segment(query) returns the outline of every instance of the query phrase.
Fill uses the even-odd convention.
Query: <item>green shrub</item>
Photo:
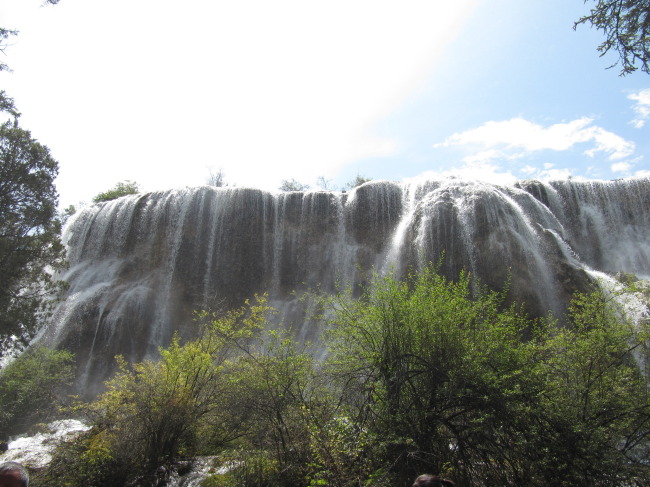
[[[29,349],[0,371],[0,438],[6,438],[10,435],[24,433],[34,424],[52,419],[57,414],[59,401],[68,385],[69,387],[73,374],[73,354],[64,350],[56,351],[42,347],[35,347]]]
[[[84,408],[94,427],[73,443],[61,446],[40,485],[66,486],[155,485],[158,465],[174,470],[176,461],[199,454],[217,454],[228,471],[208,476],[202,483],[207,487],[252,486],[289,487],[379,487],[410,484],[420,472],[441,474],[465,486],[609,486],[650,485],[650,409],[648,373],[640,366],[648,362],[648,322],[632,325],[613,301],[599,292],[575,296],[562,328],[551,320],[531,320],[514,307],[504,306],[506,294],[487,291],[465,274],[450,282],[430,267],[399,282],[394,276],[379,277],[357,298],[346,292],[318,304],[329,318],[328,359],[320,363],[286,333],[265,330],[268,307],[264,298],[221,316],[199,313],[204,332],[198,339],[182,344],[177,338],[162,352],[160,361],[121,366],[120,372],[107,383],[107,392]]]
[[[339,393],[347,402],[359,427],[373,439],[371,468],[388,468],[398,484],[408,483],[420,472],[442,473],[467,486],[502,485],[624,485],[649,481],[647,437],[650,433],[649,375],[642,373],[638,363],[647,363],[647,323],[634,327],[612,301],[599,292],[575,297],[564,329],[552,322],[532,321],[515,309],[504,307],[504,294],[484,291],[465,274],[450,282],[430,267],[400,282],[390,276],[377,279],[358,300],[344,294],[336,298],[330,338],[332,374],[342,386]],[[349,454],[352,447],[340,445]]]
[[[76,486],[97,487],[120,486],[125,484],[129,476],[129,469],[130,465],[117,455],[111,447],[112,439],[107,431],[94,428],[69,441],[59,444],[47,469],[35,472],[31,477],[30,484],[35,487],[67,487]]]
[[[115,187],[111,189],[98,194],[91,200],[95,203],[104,202],[112,200],[119,198],[123,196],[137,194],[140,192],[139,186],[136,182],[130,181],[118,182]]]
[[[241,449],[232,452],[233,458],[232,462],[233,466],[227,472],[210,476],[201,483],[201,487],[252,487],[265,486],[288,485],[285,473],[281,470],[281,466],[277,461],[273,459],[271,453],[264,451],[250,451]]]

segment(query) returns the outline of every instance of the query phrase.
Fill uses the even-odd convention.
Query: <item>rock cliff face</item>
[[[463,268],[491,287],[500,288],[510,275],[512,300],[524,301],[532,314],[562,313],[572,291],[585,289],[595,274],[622,272],[650,276],[650,179],[603,182],[562,181],[549,183],[523,181],[509,187],[450,178],[408,185],[388,182],[369,182],[346,194],[319,192],[273,194],[253,189],[202,187],[130,196],[84,209],[68,225],[64,237],[68,246],[70,269],[63,277],[70,285],[66,299],[60,304],[44,336],[50,343],[76,351],[81,373],[79,387],[91,393],[112,370],[113,356],[120,354],[133,361],[155,355],[158,346],[168,344],[175,329],[187,337],[193,333],[192,311],[216,305],[235,306],[255,293],[268,292],[285,323],[293,325],[301,339],[314,339],[318,326],[303,319],[301,305],[291,292],[317,286],[322,290],[335,290],[337,283],[364,284],[372,270],[401,272],[444,257],[441,270],[453,279]]]

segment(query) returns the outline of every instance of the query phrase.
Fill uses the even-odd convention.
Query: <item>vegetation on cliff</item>
[[[92,198],[93,203],[97,203],[109,201],[122,197],[122,196],[138,194],[140,192],[139,185],[135,182],[127,180],[128,181],[119,182],[112,188],[96,195]]]
[[[94,426],[74,443],[61,445],[49,469],[33,480],[36,485],[156,485],[184,460],[200,455],[216,455],[215,471],[202,482],[207,486],[251,485],[316,486],[409,485],[419,472],[441,473],[466,486],[503,485],[645,485],[650,479],[647,436],[650,431],[650,406],[647,375],[642,368],[647,356],[647,324],[632,326],[602,292],[575,296],[564,328],[549,320],[530,320],[518,308],[504,306],[505,295],[478,288],[465,273],[450,282],[430,267],[401,281],[381,276],[360,297],[344,292],[314,304],[328,322],[327,359],[320,362],[288,335],[267,328],[267,315],[273,311],[262,296],[247,306],[224,315],[200,313],[203,333],[195,340],[184,343],[177,340],[161,352],[161,361],[123,366],[97,401],[79,406]]]

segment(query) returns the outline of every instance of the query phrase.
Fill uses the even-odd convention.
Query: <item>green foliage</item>
[[[45,471],[37,471],[30,477],[30,485],[37,487],[42,486],[62,487],[79,486],[95,487],[104,486],[120,486],[125,485],[129,476],[128,468],[118,460],[111,449],[111,435],[105,430],[98,432],[94,430],[90,430],[71,441],[58,444],[54,452],[52,460]]]
[[[194,342],[181,346],[176,339],[160,362],[145,361],[129,367],[121,360],[118,375],[106,383],[108,390],[92,404],[78,406],[77,413],[85,412],[95,426],[72,444],[61,448],[53,460],[46,485],[123,485],[125,481],[137,481],[139,485],[154,484],[156,467],[171,464],[185,452],[192,454],[195,447],[195,430],[198,419],[216,405],[219,397],[219,381],[211,381],[216,371],[204,349]]]
[[[13,116],[14,118],[18,118],[20,115],[15,106],[13,99],[7,96],[4,90],[0,90],[0,112],[6,112]],[[0,71],[6,69],[6,65],[0,64]],[[0,27],[0,39],[2,36],[2,30]]]
[[[41,347],[36,347],[28,350],[14,360],[0,371],[0,438],[4,439],[11,435],[25,432],[31,425],[50,419],[57,411],[57,402],[62,392],[71,382],[73,373],[73,355],[65,350],[56,351]]]
[[[589,14],[582,17],[574,24],[574,30],[578,25],[587,23],[599,30],[603,31],[606,38],[604,42],[599,45],[598,50],[602,56],[614,50],[620,58],[612,67],[621,64],[620,74],[624,76],[637,70],[637,63],[639,63],[643,72],[650,73],[650,0],[597,0],[596,5],[591,9]]]
[[[315,397],[318,382],[315,377],[313,360],[311,356],[298,350],[296,343],[282,334],[273,332],[264,335],[258,350],[253,350],[239,361],[239,375],[242,379],[240,392],[250,415],[252,428],[245,438],[247,444],[257,450],[272,452],[272,458],[283,473],[283,485],[298,485],[305,475],[305,468],[309,458],[309,438],[306,421],[305,410],[311,407]]]
[[[502,446],[495,433],[509,427],[511,416],[523,397],[536,394],[534,387],[525,380],[525,373],[535,361],[531,348],[523,339],[530,324],[512,309],[500,310],[504,295],[485,292],[473,293],[469,276],[463,273],[456,282],[449,282],[430,267],[400,283],[392,277],[378,278],[359,300],[339,295],[336,306],[338,311],[332,323],[332,369],[345,386],[343,394],[350,398],[358,413],[365,416],[363,425],[381,439],[374,454],[390,467],[400,482],[414,478],[419,471],[440,472],[451,466],[456,469],[475,464],[491,466],[494,456]]]
[[[32,138],[30,132],[20,128],[18,122],[19,114],[12,99],[2,90],[0,94],[0,112],[5,112],[13,117],[13,121],[7,121],[0,126],[0,227],[0,318],[0,357],[9,351],[26,345],[33,335],[41,318],[47,315],[54,301],[50,298],[61,286],[52,281],[50,272],[63,267],[64,249],[59,239],[61,224],[56,213],[58,198],[54,184],[58,171],[58,163],[51,156],[48,148]],[[18,32],[0,28],[0,52],[4,51],[6,40]],[[0,62],[0,71],[9,69],[6,64]]]
[[[407,482],[421,472],[445,473],[464,485],[629,485],[630,479],[647,481],[647,437],[650,425],[647,376],[641,373],[637,359],[646,355],[647,334],[628,324],[618,310],[599,293],[577,296],[571,307],[567,327],[559,329],[554,323],[532,322],[515,309],[503,307],[503,295],[474,289],[468,275],[463,274],[454,282],[447,281],[430,267],[400,283],[391,277],[380,279],[357,300],[345,294],[336,300],[336,313],[332,321],[332,372],[341,385],[341,394],[355,408],[360,428],[379,440],[372,445],[372,457],[390,469],[397,483]]]
[[[284,331],[270,330],[266,319],[271,310],[263,297],[223,315],[205,312],[196,315],[204,331],[198,339],[183,344],[176,338],[157,361],[123,366],[97,401],[83,407],[93,421],[93,428],[78,440],[59,449],[42,485],[154,485],[156,467],[198,454],[218,455],[223,470],[204,479],[203,486],[326,486],[346,487],[408,485],[421,472],[441,474],[467,486],[605,486],[649,485],[650,403],[648,399],[648,376],[639,365],[648,363],[648,323],[632,326],[611,299],[598,292],[574,297],[563,327],[550,320],[532,321],[515,308],[504,306],[506,294],[488,291],[464,272],[453,282],[439,275],[434,265],[399,281],[392,276],[378,277],[357,297],[348,291],[316,303],[330,319],[327,340],[328,360],[319,362]]]
[[[177,459],[196,454],[201,445],[210,444],[213,448],[241,435],[240,416],[232,399],[237,380],[229,373],[231,359],[240,353],[245,343],[265,322],[265,315],[269,309],[263,296],[253,303],[211,321],[207,313],[200,316],[208,322],[201,338],[182,344],[176,336],[169,347],[160,350],[160,360],[137,363],[130,366],[118,357],[120,370],[114,377],[105,383],[107,390],[92,403],[77,405],[75,413],[86,413],[94,426],[74,447],[62,447],[53,461],[51,472],[46,478],[46,485],[116,485],[116,474],[120,480],[137,481],[139,485],[156,484],[155,472],[158,466],[171,466]]]
[[[75,206],[74,205],[70,205],[60,212],[59,217],[61,221],[62,225],[64,225],[68,221],[70,217],[76,214],[77,210]]]
[[[271,452],[260,450],[256,451],[240,448],[231,452],[231,457],[225,461],[225,465],[229,467],[227,472],[210,476],[201,483],[201,487],[230,487],[270,485],[292,485],[287,483],[280,465],[273,457]]]
[[[367,178],[361,175],[357,174],[357,176],[346,184],[346,188],[350,190],[372,180],[371,178]]]
[[[298,191],[306,191],[311,187],[307,184],[301,183],[294,179],[289,180],[282,180],[279,190],[287,192]]]
[[[371,444],[375,440],[368,431],[351,419],[340,414],[330,415],[314,414],[314,411],[309,411],[310,416],[309,427],[310,449],[311,455],[308,476],[310,487],[322,485],[340,486],[341,487],[362,485],[373,475],[373,461],[368,455]],[[379,485],[378,478],[374,478],[372,485]]]
[[[111,189],[98,194],[91,200],[95,203],[110,201],[119,198],[123,196],[130,195],[138,194],[140,192],[139,185],[135,182],[126,180],[126,181],[117,183],[115,187]]]
[[[647,438],[650,425],[650,404],[648,400],[648,377],[640,370],[639,361],[647,361],[648,330],[629,323],[602,293],[595,293],[588,295],[578,294],[569,309],[569,327],[555,331],[545,345],[545,359],[540,362],[538,369],[544,380],[545,388],[540,397],[544,428],[534,425],[536,443],[553,447],[538,459],[545,476],[564,479],[565,485],[624,485],[626,479],[648,477],[647,467],[648,451]]]
[[[253,332],[229,340],[240,353],[229,360],[227,373],[230,378],[229,400],[221,424],[233,423],[231,427],[240,434],[231,436],[230,448],[235,448],[236,452],[232,462],[238,465],[221,479],[227,485],[303,485],[310,457],[310,442],[307,411],[317,410],[328,397],[317,371],[313,357],[300,348],[295,341],[284,333],[268,329],[268,324],[264,323],[266,329],[249,327]],[[228,335],[220,325],[221,336]]]
[[[18,34],[18,31],[4,28],[0,27],[0,53],[4,54],[7,46],[7,41],[10,37]],[[0,62],[0,71],[11,71],[6,63]],[[44,0],[44,4],[56,5],[60,0]],[[0,100],[2,100],[4,95],[4,90],[0,94]],[[17,116],[16,114],[13,116]]]
[[[58,171],[58,162],[51,157],[49,149],[32,138],[30,132],[22,129],[15,122],[0,124],[0,216],[0,281],[2,285],[0,292],[0,354],[9,344],[11,335],[15,335],[18,339],[27,342],[34,332],[41,316],[48,311],[53,301],[49,298],[58,288],[51,278],[51,271],[62,267],[64,260],[64,248],[59,239],[61,226],[57,213],[58,196],[54,184]]]
[[[0,27],[0,52],[4,54],[7,43],[8,38],[12,36],[17,35],[18,32],[15,30],[11,30]],[[7,71],[10,69],[6,63],[0,62],[0,71]],[[4,91],[2,91],[0,96],[4,97]]]

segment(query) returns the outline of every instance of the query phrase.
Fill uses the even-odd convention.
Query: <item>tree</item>
[[[591,9],[589,14],[582,17],[574,23],[574,30],[579,25],[587,23],[603,32],[606,40],[597,47],[601,57],[611,51],[615,51],[619,57],[618,61],[611,66],[621,65],[620,75],[624,76],[638,69],[637,62],[640,66],[642,71],[650,74],[650,0],[597,0],[596,5]]]
[[[218,187],[225,187],[229,185],[226,181],[225,177],[225,173],[223,168],[219,168],[216,172],[211,170],[207,179],[207,184],[211,186]]]
[[[12,36],[17,35],[17,31],[3,28],[0,27],[0,52],[4,54],[8,38]],[[0,71],[10,70],[6,63],[0,62]]]
[[[372,180],[371,178],[367,178],[359,174],[357,174],[357,176],[346,184],[346,188],[350,190]]]
[[[25,344],[36,330],[39,320],[52,304],[50,297],[58,286],[52,279],[51,271],[62,267],[64,263],[64,248],[59,238],[61,227],[57,214],[58,195],[53,182],[58,172],[58,162],[51,157],[49,149],[32,138],[30,132],[18,127],[17,120],[0,125],[0,283],[0,335],[3,349],[7,347],[13,334]]]
[[[206,327],[197,339],[184,343],[176,336],[168,348],[160,348],[160,361],[149,360],[131,365],[119,358],[119,372],[105,384],[107,390],[92,403],[78,405],[75,411],[86,413],[94,427],[72,445],[64,446],[55,457],[46,485],[124,485],[127,481],[137,485],[157,485],[155,474],[159,466],[171,467],[177,459],[194,455],[201,445],[217,448],[242,435],[243,416],[247,411],[245,405],[237,401],[238,377],[232,375],[232,361],[241,354],[247,342],[266,322],[266,313],[270,310],[263,296],[219,317],[209,313],[199,313],[198,320]]]
[[[130,195],[138,194],[140,192],[139,185],[135,182],[127,180],[127,181],[117,183],[115,187],[111,189],[98,194],[91,200],[95,203],[110,201],[119,198],[123,196]]]
[[[423,471],[440,473],[449,468],[456,470],[455,477],[466,485],[476,485],[469,478],[489,479],[496,485],[507,485],[506,477],[517,477],[516,467],[509,464],[499,452],[507,451],[506,438],[515,438],[523,414],[526,396],[535,397],[534,383],[525,377],[533,362],[532,349],[522,341],[528,321],[513,309],[500,310],[505,295],[483,291],[473,294],[470,276],[464,273],[454,282],[448,281],[431,266],[401,282],[392,276],[378,277],[358,300],[338,296],[332,321],[332,372],[345,387],[343,394],[357,411],[355,416],[362,419],[361,429],[369,430],[379,439],[372,456],[392,471],[396,485],[405,482]]]
[[[30,133],[18,126],[19,113],[10,97],[2,90],[0,94],[0,112],[8,113],[14,120],[3,123],[0,129],[0,280],[2,286],[0,293],[0,355],[17,344],[26,344],[34,332],[41,316],[49,310],[52,301],[48,299],[59,286],[52,281],[50,272],[63,266],[64,249],[59,239],[61,224],[56,214],[58,199],[54,186],[54,180],[58,172],[58,163],[50,156],[49,149],[32,138]],[[9,38],[16,35],[17,31],[0,27],[0,53],[4,53]],[[0,62],[0,71],[9,70],[8,64]],[[45,4],[56,4],[60,0],[45,0]]]
[[[70,205],[64,209],[59,213],[59,217],[63,226],[69,219],[69,218],[76,214],[77,210],[75,206],[74,205]]]
[[[647,392],[650,381],[639,365],[647,363],[647,323],[633,326],[602,292],[576,296],[571,305],[566,328],[549,321],[532,321],[513,308],[504,308],[504,295],[484,291],[464,274],[449,282],[431,267],[400,282],[391,277],[380,278],[356,300],[346,295],[337,297],[331,321],[331,372],[342,391],[339,395],[351,407],[359,429],[375,439],[366,454],[392,471],[395,484],[404,484],[418,472],[448,473],[463,486],[617,485],[647,485],[650,429],[650,399]]]
[[[334,191],[335,189],[334,183],[332,179],[327,179],[323,176],[319,176],[316,181],[316,185],[325,191]]]
[[[0,112],[7,112],[15,119],[13,120],[17,119],[20,115],[15,106],[13,99],[7,96],[4,90],[0,90]],[[0,66],[0,71],[2,71],[2,66]]]
[[[8,436],[26,432],[30,425],[47,420],[56,413],[56,404],[62,391],[69,385],[73,376],[73,355],[69,352],[64,350],[56,351],[41,347],[34,347],[25,352],[4,368],[0,377],[0,439],[6,439]]]
[[[288,192],[297,191],[306,191],[311,187],[307,184],[303,184],[292,178],[293,179],[287,180],[283,180],[279,188],[282,191]]]
[[[19,31],[4,28],[0,27],[0,53],[4,53],[7,46],[7,41],[9,37],[17,35]],[[56,5],[61,0],[45,0],[44,4]],[[0,71],[10,70],[6,63],[0,62]]]
[[[548,481],[562,479],[565,485],[630,485],[630,479],[647,479],[648,440],[650,435],[650,403],[648,397],[649,378],[639,365],[648,361],[648,336],[647,323],[634,324],[628,320],[615,303],[601,292],[597,291],[589,294],[577,294],[572,301],[568,313],[568,327],[554,330],[546,341],[544,359],[537,364],[536,369],[543,378],[545,387],[541,396],[539,421],[531,422],[532,439],[538,444],[536,465],[540,476],[545,476]]]

